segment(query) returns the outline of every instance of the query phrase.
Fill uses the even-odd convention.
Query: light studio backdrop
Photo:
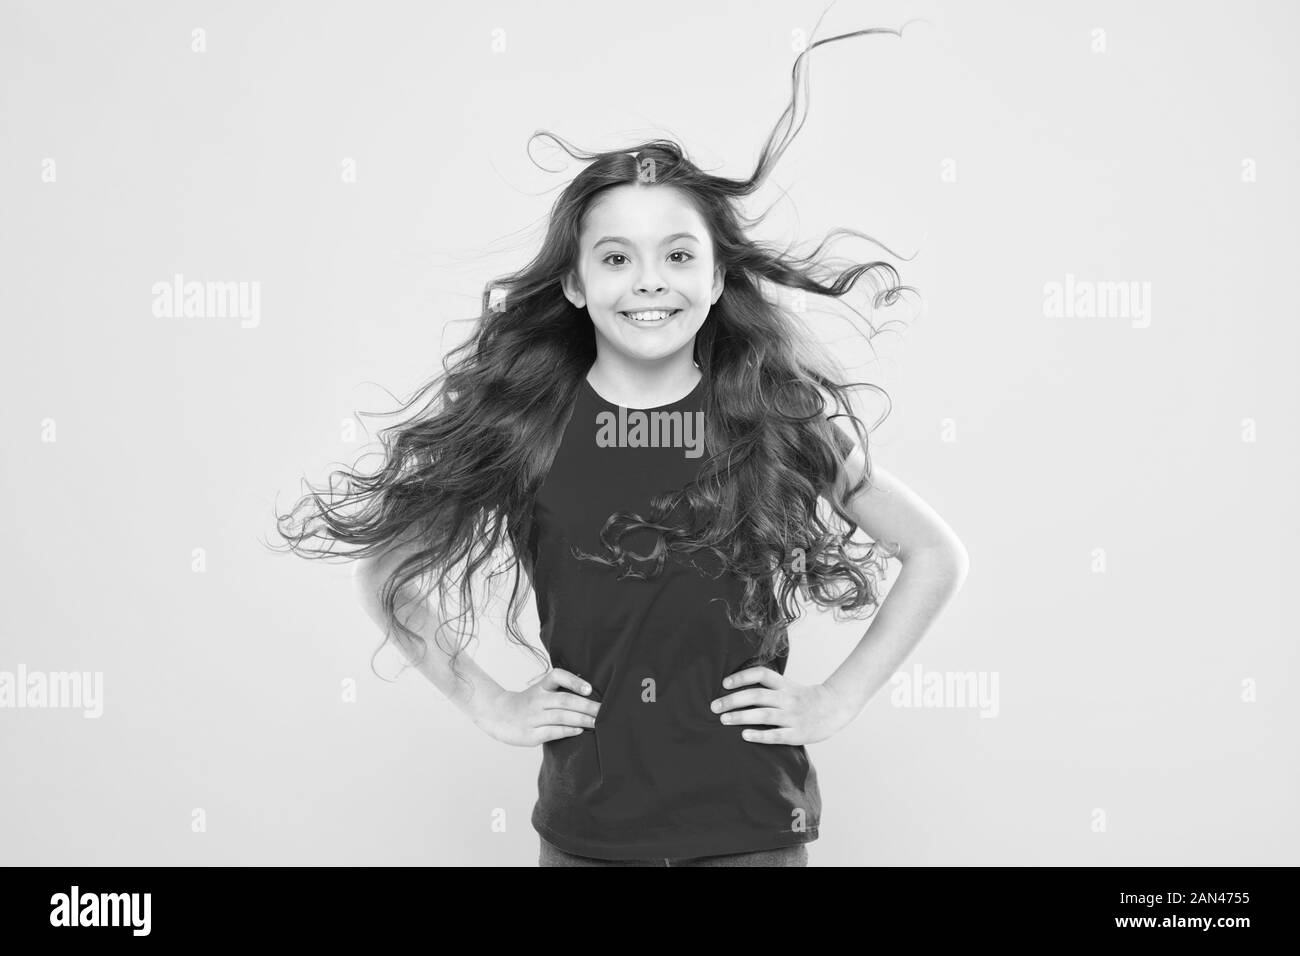
[[[541,752],[492,741],[413,669],[388,684],[370,670],[382,636],[356,600],[348,565],[270,553],[275,511],[376,445],[379,413],[440,370],[443,353],[466,335],[486,282],[527,262],[556,191],[581,167],[529,135],[543,128],[593,150],[671,135],[707,170],[744,177],[790,94],[790,68],[825,6],[819,2],[509,3],[6,3],[0,6],[0,208],[6,599],[0,603],[0,853],[5,864],[536,864],[537,836],[529,822]],[[836,248],[845,259],[889,261],[921,295],[866,316],[885,330],[866,345],[843,309],[805,317],[856,378],[880,385],[893,403],[870,452],[945,516],[972,557],[966,586],[895,677],[844,732],[810,748],[825,800],[811,864],[1276,864],[1297,862],[1296,636],[1290,604],[1297,575],[1296,309],[1291,288],[1297,256],[1296,6],[1265,1],[1226,16],[1220,4],[836,3],[818,36],[910,23],[903,32],[819,47],[812,55],[808,121],[750,214],[774,206],[763,234],[779,242],[816,240],[838,225],[863,231],[901,256],[852,238]],[[845,658],[868,624],[810,611],[792,630],[791,678],[820,682]],[[507,688],[525,687],[537,662],[505,640],[500,596],[483,621],[475,656]],[[200,315],[168,292],[191,282],[234,294]],[[402,663],[391,646],[374,664],[388,678]],[[531,594],[520,627],[538,643]]]

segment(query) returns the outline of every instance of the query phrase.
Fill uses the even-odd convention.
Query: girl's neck
[[[688,396],[700,381],[702,372],[688,355],[686,366],[674,366],[671,370],[630,367],[621,364],[603,363],[598,358],[586,374],[587,381],[601,397],[617,405],[632,408],[652,408],[672,404]]]

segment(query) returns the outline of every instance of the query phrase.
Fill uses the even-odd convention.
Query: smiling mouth
[[[619,312],[618,314],[630,321],[640,324],[657,324],[680,313],[682,309],[673,309],[661,310],[640,310],[629,312]]]

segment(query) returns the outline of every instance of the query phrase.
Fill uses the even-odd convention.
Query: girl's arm
[[[956,534],[926,502],[885,469],[873,465],[871,485],[850,500],[848,510],[872,541],[897,545],[902,568],[894,584],[876,610],[866,633],[840,666],[825,682],[860,710],[897,671],[964,582],[969,566],[968,554]],[[837,419],[833,420],[855,444],[839,476],[841,490],[847,488],[861,476],[867,461],[849,424]]]
[[[444,695],[479,727],[495,701],[506,691],[466,653],[459,655],[457,669],[464,680],[459,680],[452,674],[449,655],[442,650],[435,638],[435,632],[441,622],[428,601],[411,600],[412,585],[408,585],[397,597],[397,615],[402,622],[424,639],[427,649],[416,669],[432,682]],[[401,563],[406,548],[398,544],[378,556],[358,560],[353,567],[353,577],[360,601],[367,614],[382,632],[388,627],[380,599],[381,589],[391,570]],[[413,659],[402,651],[409,664]],[[466,679],[472,686],[466,687]]]

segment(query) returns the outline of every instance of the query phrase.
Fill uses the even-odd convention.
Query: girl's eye
[[[668,256],[681,255],[687,257],[687,260],[680,260],[683,262],[694,258],[692,254],[684,250],[676,250]],[[620,259],[626,259],[626,255],[619,253],[612,253],[603,258],[602,262],[608,263],[611,258],[617,257]],[[617,263],[609,263],[614,266]]]

